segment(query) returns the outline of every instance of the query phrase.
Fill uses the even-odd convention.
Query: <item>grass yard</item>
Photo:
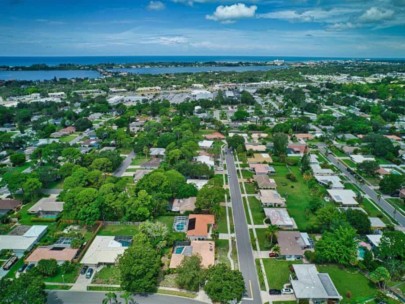
[[[386,200],[391,203],[396,208],[403,211],[404,213],[405,211],[405,203],[404,199],[398,198],[390,198]]]
[[[337,148],[338,147],[332,146],[330,149],[333,153],[335,155],[338,157],[347,157],[347,155],[342,151]]]
[[[270,242],[266,236],[267,229],[260,228],[262,229],[256,229],[256,233],[260,248],[261,251],[265,250],[269,250],[271,247],[271,246]]]
[[[216,260],[222,263],[224,263],[230,266],[230,264],[229,260],[227,256],[229,248],[229,245],[228,240],[216,240],[215,243],[216,251],[215,256],[216,254]]]
[[[142,156],[143,155],[137,155],[136,157],[132,159],[131,165],[135,165],[133,166],[139,165],[148,161],[150,158]]]
[[[343,162],[349,167],[353,169],[357,168],[356,167],[356,165],[352,160],[348,159],[343,159],[342,162]]]
[[[337,266],[333,265],[317,266],[319,272],[325,272],[329,274],[331,278],[337,289],[343,298],[342,303],[362,303],[366,300],[372,298],[377,292],[376,288],[372,282],[368,280],[365,276],[357,271],[353,271],[346,269],[342,269]],[[347,296],[350,291],[352,297],[348,298]]]
[[[62,274],[59,270],[58,272],[55,276],[51,277],[48,277],[44,279],[45,282],[54,283],[74,283],[78,277],[81,266],[80,264],[74,264],[74,266],[75,268],[69,273],[64,274],[64,277],[62,277]]]
[[[159,294],[169,295],[181,297],[190,298],[194,298],[198,295],[197,294],[190,292],[183,291],[169,290],[159,288],[157,292]]]
[[[273,259],[263,259],[263,261],[268,281],[270,288],[275,289],[282,289],[284,284],[289,283],[290,268],[289,270],[290,265],[295,264],[300,264],[303,262],[297,261],[289,261]]]
[[[70,290],[72,286],[68,285],[56,285],[46,284],[45,289],[48,290]]]
[[[24,261],[21,257],[10,269],[6,275],[5,274],[4,278],[10,278],[14,279],[19,268],[24,264]]]
[[[94,275],[92,282],[94,284],[100,284],[119,285],[120,283],[120,272],[118,267],[114,266],[105,266],[99,271]]]
[[[265,288],[264,279],[261,267],[260,266],[260,262],[257,258],[255,261],[256,265],[256,268],[259,280],[260,288],[262,290],[266,290]]]
[[[244,183],[245,185],[246,193],[249,194],[256,194],[256,188],[255,184],[251,183]],[[243,194],[243,188],[242,184],[240,185],[241,189],[241,190]]]
[[[250,208],[252,212],[253,220],[254,224],[258,225],[262,225],[264,223],[265,215],[261,202],[255,197],[248,197]]]
[[[228,233],[227,224],[226,207],[221,207],[221,216],[218,218],[217,216],[216,220],[217,228],[219,233]]]
[[[289,172],[287,167],[278,165],[274,166],[276,173],[273,177],[277,184],[277,189],[280,194],[285,198],[286,198],[288,211],[291,217],[293,217],[300,231],[306,231],[309,220],[306,214],[306,211],[309,205],[311,199],[311,195],[310,190],[306,184],[298,167],[290,167],[292,173],[296,176],[297,180],[296,182],[292,182],[285,177]]]
[[[98,233],[98,235],[107,236],[134,236],[138,231],[138,227],[134,225],[129,225],[119,224],[117,225],[109,225],[102,227]]]
[[[254,174],[252,171],[248,170],[242,170],[242,175],[244,179],[246,179],[253,178]]]
[[[77,134],[70,134],[72,135],[65,136],[61,138],[60,137],[60,142],[65,143],[69,142],[76,138],[79,135]]]

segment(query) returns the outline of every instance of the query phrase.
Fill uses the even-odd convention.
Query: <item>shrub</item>
[[[286,176],[286,178],[293,182],[296,182],[297,180],[296,176],[292,173],[288,173]]]
[[[55,259],[51,259],[49,260],[40,260],[37,265],[36,269],[43,275],[52,277],[52,276],[56,275],[56,274],[58,270],[58,265],[56,260]]]

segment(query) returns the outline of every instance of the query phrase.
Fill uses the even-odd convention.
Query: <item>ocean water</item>
[[[4,57],[0,57],[0,66],[29,66],[35,64],[46,64],[50,66],[53,66],[61,64],[78,64],[87,65],[105,63],[123,64],[132,63],[167,62],[209,62],[213,61],[222,62],[263,62],[272,61],[278,59],[288,62],[322,61],[327,60],[364,60],[364,58],[348,58],[326,57],[299,57],[267,56],[88,56],[66,57],[53,56],[45,57]],[[405,59],[393,59],[381,58],[380,60],[388,61],[393,60],[405,60]]]

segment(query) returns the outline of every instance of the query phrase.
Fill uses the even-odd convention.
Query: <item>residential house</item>
[[[24,252],[31,250],[34,246],[45,233],[49,226],[43,225],[34,225],[32,226],[18,226],[11,232],[7,235],[0,235],[0,250],[11,250],[19,257],[23,256]]]
[[[190,240],[202,240],[209,239],[211,235],[212,226],[215,224],[215,219],[214,215],[206,214],[190,214],[188,219],[187,236]]]
[[[289,144],[287,147],[287,155],[290,156],[303,156],[308,150],[308,148],[306,144]]]
[[[153,158],[148,161],[141,164],[140,163],[140,168],[146,170],[154,170],[158,168],[159,168],[160,164],[162,161],[162,159],[160,158]]]
[[[211,148],[214,142],[210,140],[205,140],[198,142],[199,147],[202,149],[207,150]]]
[[[277,187],[276,181],[274,179],[270,179],[267,175],[254,175],[254,180],[256,183],[259,189],[276,189]]]
[[[323,176],[321,175],[315,175],[314,178],[321,184],[332,189],[344,189],[344,185],[341,181],[340,177],[336,175]]]
[[[358,164],[363,163],[365,161],[375,161],[375,158],[373,156],[357,155],[353,154],[349,156],[354,163]]]
[[[15,211],[22,207],[22,202],[18,200],[10,199],[1,199],[0,202],[0,217],[12,211]]]
[[[213,132],[213,133],[205,135],[204,138],[207,140],[224,140],[225,138],[226,137],[222,134],[218,132]]]
[[[328,273],[319,273],[314,264],[293,264],[294,275],[290,276],[290,282],[297,301],[310,301],[310,303],[326,303],[330,304],[335,303],[339,303],[342,297],[337,290]]]
[[[41,260],[48,260],[52,259],[56,260],[59,265],[63,264],[65,262],[72,262],[78,253],[78,249],[71,248],[67,247],[60,247],[52,245],[50,246],[41,246],[35,249],[25,260],[26,263],[33,264],[37,264]]]
[[[173,200],[171,211],[176,212],[180,212],[180,214],[182,214],[188,211],[194,211],[196,207],[195,208],[196,197],[188,197],[190,198],[174,199],[174,202]]]
[[[119,258],[125,251],[130,245],[132,241],[132,237],[122,236],[96,236],[95,238],[86,252],[80,263],[91,266],[107,265],[111,265],[116,264]]]
[[[249,168],[257,175],[266,175],[270,173],[271,169],[267,164],[249,164]]]
[[[376,217],[369,217],[370,223],[371,224],[370,226],[372,230],[376,231],[380,231],[386,228],[387,227],[386,225],[380,218]]]
[[[355,198],[356,198],[356,194],[355,192],[351,190],[341,189],[328,189],[327,191],[329,195],[333,201],[341,206],[346,207],[354,207],[358,205],[358,203]]]
[[[292,229],[296,228],[296,225],[294,221],[289,215],[286,208],[264,208],[264,210],[266,217],[270,220],[271,224],[277,226],[282,229]]]
[[[281,257],[287,260],[291,260],[302,259],[304,255],[305,250],[312,248],[312,244],[309,237],[307,233],[301,233],[298,231],[277,231],[277,239],[278,245],[280,249],[280,257]]]
[[[198,190],[201,190],[204,185],[208,183],[208,180],[204,179],[187,179],[186,183],[188,184],[192,184],[195,185]]]
[[[378,248],[381,242],[382,234],[371,234],[366,236],[368,240],[368,241],[372,247],[374,249]]]
[[[267,190],[261,189],[260,192],[259,197],[261,202],[263,206],[268,207],[284,207],[286,206],[286,202],[284,198],[275,190]]]
[[[28,209],[28,213],[33,214],[37,215],[36,216],[45,218],[56,217],[63,211],[63,208],[64,202],[56,201],[56,197],[52,197],[42,198],[35,204],[30,208]]]
[[[150,148],[150,155],[151,157],[160,158],[164,158],[166,149],[164,148]]]
[[[203,268],[208,268],[215,264],[215,242],[209,241],[193,240],[187,244],[183,244],[175,246],[172,255],[170,262],[170,266],[169,267],[173,269],[178,267],[181,263],[185,257],[195,255],[201,256],[201,264]]]
[[[248,152],[250,150],[256,152],[265,152],[267,148],[266,147],[265,145],[256,144],[252,143],[247,143],[246,142],[245,147]]]
[[[267,153],[255,153],[252,158],[248,158],[248,163],[251,164],[272,163],[272,159],[270,155]]]
[[[215,164],[214,160],[209,156],[205,155],[201,155],[194,158],[195,161],[198,162],[205,164],[209,167],[212,168],[214,168]]]

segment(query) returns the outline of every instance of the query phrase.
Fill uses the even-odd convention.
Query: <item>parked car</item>
[[[270,295],[281,295],[281,290],[277,289],[270,289],[269,292]]]
[[[283,288],[281,291],[282,294],[293,294],[293,289],[289,288]]]
[[[30,270],[35,267],[35,264],[29,264],[26,268],[26,272]]]
[[[91,278],[94,271],[93,268],[88,268],[86,272],[86,276],[85,274],[86,279],[90,279]]]
[[[80,272],[81,276],[82,275],[86,274],[86,272],[89,267],[87,265],[83,266],[83,267]]]
[[[25,272],[24,271],[27,267],[28,265],[27,264],[23,264],[18,270],[19,273]]]
[[[279,257],[279,254],[275,252],[270,252],[269,255],[270,259],[271,258]]]

